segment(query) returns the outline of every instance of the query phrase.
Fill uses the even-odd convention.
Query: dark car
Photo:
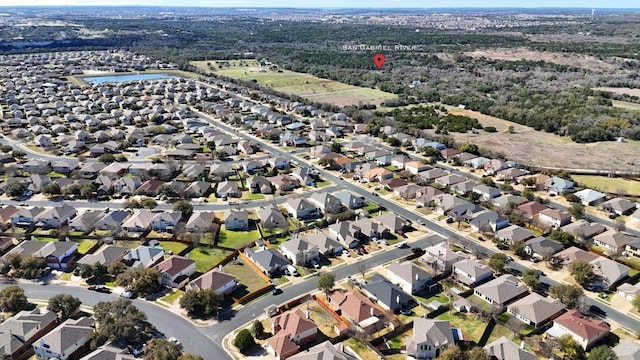
[[[90,290],[103,293],[109,293],[111,292],[109,288],[108,288],[103,285],[92,285],[87,288],[89,290]]]
[[[284,291],[280,288],[276,287],[272,289],[272,295],[277,295],[282,293]]]
[[[606,312],[599,307],[594,305],[591,305],[589,309],[590,312],[598,316],[606,317]]]
[[[411,251],[415,253],[419,253],[423,251],[421,248],[417,247],[413,247],[412,246]]]

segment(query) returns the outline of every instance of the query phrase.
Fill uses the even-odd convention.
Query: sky
[[[466,7],[487,8],[491,7],[524,8],[558,7],[565,8],[640,8],[640,1],[636,0],[539,0],[535,1],[527,0],[449,0],[445,1],[427,0],[324,0],[320,2],[313,1],[287,0],[195,0],[180,2],[173,0],[0,0],[0,6],[52,6],[67,5],[94,6],[98,5],[117,6],[170,6],[235,7],[274,7],[351,8],[444,8]]]

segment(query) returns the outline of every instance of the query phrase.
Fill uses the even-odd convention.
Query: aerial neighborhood
[[[124,50],[86,51],[0,55],[0,171],[4,176],[0,182],[0,268],[5,290],[24,285],[29,295],[40,289],[74,288],[73,292],[102,301],[129,301],[169,313],[194,328],[225,332],[224,350],[237,359],[249,354],[270,359],[433,359],[458,351],[464,358],[509,360],[547,358],[579,359],[606,346],[621,359],[638,359],[640,350],[632,324],[640,318],[640,208],[633,197],[589,188],[562,171],[535,168],[486,153],[470,142],[457,143],[426,129],[417,136],[390,125],[372,129],[349,116],[214,78],[178,71],[175,66]],[[153,350],[156,332],[137,326],[141,336],[104,334],[110,323],[103,304],[65,318],[55,307],[27,306],[9,310],[0,292],[0,304],[6,315],[0,327],[4,359],[131,359]],[[190,334],[162,327],[169,344],[182,344],[189,353]],[[114,80],[122,70],[162,75],[154,80]]]

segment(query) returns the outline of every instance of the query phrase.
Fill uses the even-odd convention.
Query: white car
[[[176,344],[180,344],[180,343],[175,337],[171,337],[167,340],[169,341]]]
[[[317,260],[313,259],[311,261],[312,266],[316,269],[319,269],[320,267],[320,265]]]
[[[128,290],[124,290],[120,295],[120,297],[123,297],[128,299],[132,299],[133,297],[133,292]]]

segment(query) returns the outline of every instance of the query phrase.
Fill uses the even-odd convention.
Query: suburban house
[[[188,232],[199,233],[203,233],[212,231],[215,218],[215,213],[213,212],[195,211],[191,216],[187,222],[185,227]]]
[[[470,227],[476,231],[489,232],[493,231],[494,232],[503,228],[507,227],[509,224],[509,219],[502,216],[496,212],[492,210],[484,210],[471,214],[469,222]]]
[[[151,227],[151,223],[152,219],[156,216],[156,214],[146,209],[142,209],[132,215],[129,219],[124,222],[121,227],[127,232],[136,233],[143,233],[149,231]]]
[[[303,198],[289,198],[283,205],[286,210],[295,218],[299,220],[305,220],[315,218],[321,215],[321,211],[313,204],[309,201]]]
[[[616,355],[618,360],[637,360],[640,356],[640,343],[634,340],[630,339],[625,339],[620,341],[618,345],[617,345],[612,349]]]
[[[63,225],[68,223],[70,219],[76,215],[76,208],[67,204],[63,204],[56,207],[50,208],[38,214],[35,220],[36,222],[36,226],[46,229],[59,229]]]
[[[247,186],[250,190],[251,193],[272,194],[273,190],[271,181],[263,176],[257,175],[247,179]]]
[[[328,340],[316,345],[302,353],[295,355],[289,358],[291,360],[307,360],[311,359],[320,360],[358,360],[359,358],[352,349],[340,342],[335,344],[333,344]]]
[[[204,181],[194,181],[187,187],[185,189],[183,193],[186,197],[195,198],[201,197],[205,197],[209,195],[212,188],[211,183]]]
[[[562,231],[566,232],[572,235],[579,241],[584,241],[593,238],[593,237],[606,231],[607,229],[604,225],[595,222],[593,223],[586,221],[588,220],[580,219],[576,221],[563,227],[562,226]]]
[[[87,232],[93,230],[95,224],[99,217],[104,214],[102,211],[96,210],[93,211],[89,210],[77,216],[71,220],[68,224],[69,228],[71,228],[75,231]]]
[[[31,208],[21,208],[11,216],[11,222],[13,226],[20,227],[30,227],[34,226],[36,221],[36,217],[45,210],[43,207],[35,207]]]
[[[0,325],[0,356],[4,359],[22,359],[31,348],[32,343],[53,329],[57,323],[57,315],[52,311],[36,308],[32,310],[23,310],[3,321]]]
[[[560,260],[564,266],[566,266],[571,263],[578,260],[581,261],[590,262],[599,257],[599,256],[593,253],[586,251],[574,246],[572,246],[560,252],[556,253],[554,257]]]
[[[196,272],[196,261],[180,256],[172,255],[172,256],[162,261],[155,266],[155,269],[160,273],[162,284],[169,287],[178,288],[184,287],[189,282],[189,277]]]
[[[343,190],[333,195],[340,200],[343,205],[349,209],[358,209],[364,205],[364,200],[360,197],[355,195],[349,191]]]
[[[333,214],[342,211],[343,205],[340,199],[329,193],[321,192],[313,192],[309,198],[309,201],[313,203],[318,208],[323,212],[327,214]]]
[[[611,199],[600,204],[598,208],[609,213],[622,216],[623,215],[627,215],[632,213],[636,208],[636,203],[623,198],[616,197],[616,198]]]
[[[400,234],[410,228],[411,222],[404,218],[392,212],[385,212],[374,217],[373,219],[381,224],[391,232]]]
[[[152,219],[151,224],[152,229],[156,231],[167,232],[173,232],[176,226],[182,217],[182,214],[179,212],[163,212],[159,213]]]
[[[457,329],[452,329],[449,321],[420,318],[415,318],[413,322],[413,336],[407,337],[405,341],[407,352],[407,357],[418,359],[431,359],[438,358],[443,350],[451,346],[456,346],[455,341],[460,338],[453,337]]]
[[[532,219],[537,218],[538,214],[542,211],[548,208],[548,207],[536,201],[529,201],[518,206],[517,211],[524,215],[528,219]]]
[[[225,230],[243,231],[249,231],[249,217],[247,209],[235,209],[231,208],[226,210],[224,216]]]
[[[561,227],[570,223],[572,218],[572,214],[567,211],[549,208],[546,208],[538,213],[538,218],[539,222],[552,228],[557,229]]]
[[[482,200],[484,201],[488,201],[493,198],[499,197],[501,194],[500,190],[497,188],[493,187],[483,184],[476,186],[472,189],[473,192],[478,194],[480,195]]]
[[[33,349],[38,360],[48,360],[54,358],[59,360],[78,359],[81,354],[89,350],[89,344],[95,329],[94,319],[86,317],[82,317],[78,319],[69,319],[64,322],[33,343]]]
[[[610,290],[614,289],[616,285],[627,278],[631,269],[627,266],[613,260],[600,256],[598,256],[589,263],[593,266],[594,272],[598,277],[598,281],[608,289]]]
[[[535,238],[527,240],[525,243],[525,251],[532,259],[535,258],[539,260],[547,259],[553,255],[563,250],[565,248],[562,244],[547,238],[543,236],[540,236]]]
[[[410,294],[414,294],[424,289],[428,288],[429,284],[432,283],[432,278],[430,274],[419,266],[410,261],[406,261],[402,262],[397,262],[390,264],[387,268],[387,278],[393,283],[398,285],[404,291]]]
[[[363,288],[364,293],[377,300],[378,304],[385,309],[394,312],[398,311],[402,308],[411,307],[416,304],[412,296],[403,291],[400,287],[392,283],[381,275],[377,274],[371,278],[369,283],[365,284]]]
[[[546,332],[550,336],[557,338],[565,334],[570,334],[578,344],[587,350],[593,346],[609,334],[610,326],[603,321],[599,320],[591,319],[582,315],[578,310],[570,310],[553,320],[553,327]]]
[[[637,283],[633,285],[629,283],[623,283],[618,286],[616,290],[617,294],[622,297],[629,301],[633,301],[634,300],[636,296],[640,295],[640,283]]]
[[[305,239],[300,237],[296,237],[285,242],[281,244],[280,249],[281,253],[295,264],[298,265],[305,265],[309,263],[312,259],[319,259],[319,251],[318,247],[312,244]]]
[[[475,288],[474,294],[490,304],[498,307],[502,307],[508,303],[525,295],[528,293],[528,288],[523,284],[518,281],[519,280],[512,275],[506,274]]]
[[[455,280],[469,287],[473,287],[477,285],[485,282],[492,278],[494,272],[488,266],[476,259],[464,259],[453,264],[452,269],[452,274]]]
[[[608,251],[614,254],[619,254],[623,252],[627,244],[638,240],[638,238],[625,233],[611,229],[604,232],[593,237],[593,244],[604,248]]]
[[[119,210],[112,210],[102,216],[98,220],[95,224],[95,228],[99,230],[107,230],[111,231],[115,230],[119,230],[123,221],[131,215],[131,211]]]
[[[38,251],[33,254],[32,256],[44,258],[46,261],[48,266],[54,269],[65,269],[69,268],[75,264],[76,255],[77,255],[78,244],[74,242],[64,241],[59,241],[57,242],[48,242]],[[17,246],[19,246],[24,243],[32,240],[26,240]]]
[[[557,299],[542,296],[536,293],[531,293],[525,297],[509,305],[507,308],[508,313],[512,315],[526,324],[535,327],[539,326],[559,315],[565,310],[566,306]]]
[[[265,229],[288,229],[289,224],[285,216],[277,208],[273,207],[264,207],[257,210],[257,214],[260,220],[261,225]]]
[[[528,230],[517,225],[511,225],[507,227],[499,230],[495,234],[496,238],[509,244],[513,244],[515,242],[521,241],[525,241],[535,236],[534,234]]]
[[[241,196],[241,191],[237,182],[235,181],[226,181],[226,180],[218,183],[216,188],[215,193],[218,198],[232,197],[236,197],[236,198]]]
[[[128,248],[120,247],[109,245],[103,246],[97,251],[92,254],[86,254],[76,262],[81,265],[92,265],[96,263],[102,264],[106,267],[114,263],[122,261],[125,255],[129,250]]]
[[[330,304],[339,311],[341,315],[353,324],[364,331],[369,331],[378,329],[382,324],[381,320],[384,316],[383,311],[378,307],[374,303],[361,293],[357,291],[346,291],[341,289],[332,292],[329,297]]]
[[[453,265],[454,264],[462,260],[469,259],[468,255],[462,252],[454,252],[444,243],[439,243],[424,249],[426,253],[421,256],[420,261],[430,265],[433,268],[445,273],[451,273]]]
[[[299,345],[308,343],[316,339],[318,332],[318,326],[304,314],[300,309],[286,312],[272,319],[272,327],[271,331],[274,335],[267,340],[267,351],[279,359],[285,359],[293,355],[299,351]]]
[[[505,336],[503,336],[486,345],[483,349],[489,355],[491,359],[500,360],[536,360],[538,359],[537,355],[530,353],[519,346]]]
[[[557,177],[554,176],[546,180],[543,185],[544,189],[547,190],[550,195],[561,195],[565,190],[569,190],[573,188],[574,184],[572,181]]]
[[[135,360],[136,358],[134,355],[130,354],[130,350],[126,347],[122,349],[112,345],[103,345],[87,355],[81,358],[80,360]]]
[[[367,171],[363,173],[361,177],[366,180],[372,182],[376,181],[380,181],[393,178],[393,172],[388,170],[385,168],[378,167],[380,168],[374,168]]]
[[[325,234],[326,233],[318,232],[311,235],[306,236],[305,239],[311,244],[317,247],[319,252],[320,253],[326,256],[333,256],[341,254],[344,248],[344,246],[337,241],[332,239]]]
[[[286,257],[285,257],[277,251],[271,248],[259,251],[254,251],[248,247],[244,249],[243,254],[249,258],[252,262],[268,276],[272,277],[280,273],[282,269],[286,268],[290,264]]]
[[[123,262],[128,266],[134,268],[140,267],[144,268],[153,266],[159,262],[164,258],[164,250],[160,248],[153,247],[141,245],[136,248],[132,250],[123,257]]]
[[[430,166],[419,161],[409,161],[404,164],[404,169],[413,175],[416,175],[421,172],[429,170],[431,168]]]
[[[217,268],[214,268],[192,281],[187,285],[187,289],[192,289],[196,290],[205,289],[210,289],[221,294],[228,294],[234,291],[240,284],[239,280],[234,276],[223,271]]]
[[[584,206],[589,206],[598,205],[606,199],[606,194],[590,189],[584,189],[574,193],[574,195],[578,197]]]

